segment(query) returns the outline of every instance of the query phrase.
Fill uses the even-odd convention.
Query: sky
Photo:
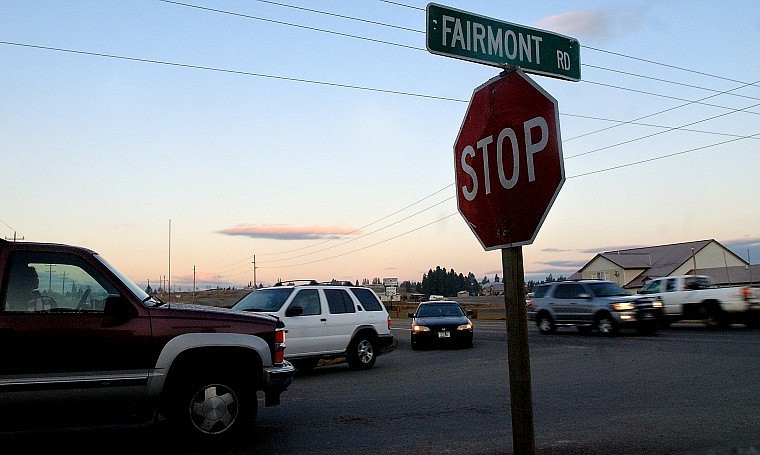
[[[176,291],[248,285],[253,279],[267,286],[280,279],[352,280],[392,278],[415,281],[437,266],[490,279],[503,274],[500,250],[486,252],[457,210],[453,147],[474,89],[500,73],[498,68],[430,53],[425,46],[425,2],[413,0],[246,1],[226,0],[0,1],[0,237],[71,244],[93,249],[142,287],[170,281]],[[533,243],[522,247],[526,279],[571,275],[601,251],[714,239],[755,265],[760,259],[760,94],[760,3],[753,0],[730,1],[718,7],[711,1],[554,1],[452,0],[442,5],[509,22],[559,33],[580,41],[581,82],[528,75],[558,102],[566,180]]]

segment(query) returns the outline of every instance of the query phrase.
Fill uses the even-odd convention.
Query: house
[[[733,283],[738,284],[740,277],[749,284],[753,274],[756,281],[760,281],[760,267],[752,267],[745,261],[714,239],[682,243],[608,251],[598,254],[577,272],[568,278],[573,279],[602,279],[616,282],[626,289],[638,291],[651,279],[665,276],[687,274],[701,274],[711,276],[718,285]],[[732,283],[731,279],[738,280]]]
[[[504,284],[503,282],[496,282],[490,283],[482,284],[481,295],[503,295],[505,291]]]

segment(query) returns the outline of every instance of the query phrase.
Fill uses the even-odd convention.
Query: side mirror
[[[125,321],[137,316],[138,312],[130,302],[125,298],[121,296],[109,296],[105,299],[104,306],[104,314],[112,318],[117,321]]]
[[[303,314],[303,308],[299,306],[291,306],[286,310],[285,315],[286,317],[297,316]]]
[[[415,313],[413,312],[409,312],[408,315],[409,318],[413,318],[415,317]]]
[[[471,310],[466,310],[466,315],[469,316],[473,315],[473,311]]]

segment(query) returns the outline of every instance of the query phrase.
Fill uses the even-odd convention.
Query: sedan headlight
[[[610,306],[617,311],[621,311],[632,310],[635,308],[634,304],[630,302],[618,302],[620,303],[615,303]]]
[[[662,301],[658,300],[654,300],[652,304],[653,308],[662,308],[663,306],[663,305]]]
[[[472,330],[472,323],[466,323],[468,324],[463,324],[458,326],[457,329],[458,330],[466,331],[468,330]]]
[[[412,331],[416,333],[423,332],[429,332],[430,330],[430,328],[429,327],[418,324],[413,324],[412,329]]]

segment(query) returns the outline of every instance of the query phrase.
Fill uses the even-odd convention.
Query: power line
[[[600,151],[627,144],[670,132],[681,129],[681,127],[686,127],[712,120],[739,112],[743,111],[744,109],[740,109],[738,110],[721,114],[694,122],[688,123],[679,127],[675,127],[671,128],[644,136],[603,147],[577,154],[569,156],[565,159],[570,159],[591,154]],[[760,103],[745,108],[745,109],[760,106]],[[747,137],[741,137],[737,139],[743,139]]]

